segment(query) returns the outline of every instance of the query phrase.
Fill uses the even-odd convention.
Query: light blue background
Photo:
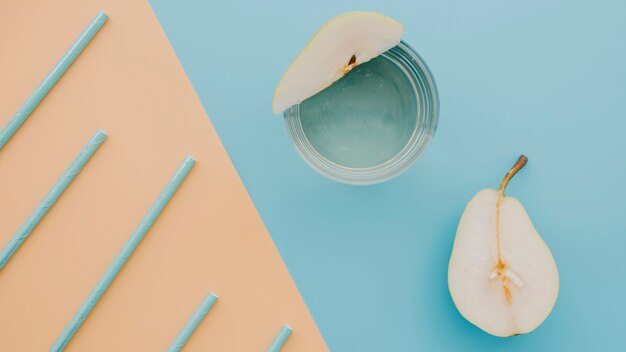
[[[152,0],[154,9],[331,350],[336,351],[624,351],[623,338],[626,327],[626,137],[626,1],[612,1],[298,1],[250,1]],[[271,115],[272,93],[283,71],[313,33],[325,21],[340,12],[365,8],[389,15],[406,25],[405,40],[417,49],[431,67],[440,89],[441,113],[438,132],[428,151],[407,173],[389,183],[368,187],[353,187],[331,182],[310,169],[293,150],[281,117]],[[506,339],[489,336],[463,319],[453,305],[447,289],[447,265],[458,220],[470,196],[484,187],[495,187],[521,152],[529,156],[529,164],[512,182],[507,193],[519,197],[554,254],[561,273],[561,292],[555,308],[545,323],[532,334]]]

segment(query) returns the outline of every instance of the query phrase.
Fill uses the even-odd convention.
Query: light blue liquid
[[[411,82],[402,68],[382,55],[363,64],[357,66],[345,76],[326,89],[301,103],[299,113],[304,134],[313,147],[326,159],[342,166],[354,168],[366,168],[380,165],[396,156],[407,144],[416,129],[417,119],[417,99]]]

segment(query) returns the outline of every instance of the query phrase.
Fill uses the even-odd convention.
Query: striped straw
[[[282,348],[285,343],[292,332],[292,328],[288,325],[284,324],[281,329],[279,333],[267,351],[270,352],[279,352]]]
[[[48,74],[24,104],[2,130],[0,130],[0,151],[8,141],[38,105],[64,73],[109,18],[104,12],[100,11],[91,22],[61,59]]]
[[[196,161],[191,157],[187,156],[184,161],[150,209],[105,273],[96,286],[89,295],[73,318],[50,350],[55,352],[62,351],[92,310],[98,301],[122,268],[139,243],[143,238],[188,174]]]
[[[176,352],[180,351],[185,344],[212,307],[216,301],[218,296],[212,292],[210,292],[197,309],[187,323],[173,342],[166,351],[169,352]]]
[[[9,260],[19,247],[32,232],[53,205],[99,147],[103,143],[107,136],[102,130],[98,130],[91,138],[66,171],[58,180],[42,201],[28,218],[9,242],[0,253],[0,270],[4,267]]]

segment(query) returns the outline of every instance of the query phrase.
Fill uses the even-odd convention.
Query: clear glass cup
[[[326,177],[344,183],[354,185],[366,185],[380,183],[396,177],[409,168],[420,156],[428,146],[436,130],[439,112],[439,101],[437,89],[433,76],[422,58],[409,46],[404,41],[380,56],[393,63],[406,77],[410,83],[409,88],[414,96],[415,108],[415,126],[406,144],[398,153],[379,164],[365,167],[358,167],[342,165],[327,158],[314,147],[307,137],[300,111],[300,104],[290,107],[284,114],[287,129],[297,151],[307,164]]]

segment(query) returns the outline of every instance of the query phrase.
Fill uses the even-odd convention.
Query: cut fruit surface
[[[537,232],[521,203],[513,197],[504,196],[504,188],[516,170],[505,177],[500,190],[485,189],[477,193],[468,204],[460,220],[449,265],[448,278],[449,289],[454,302],[459,311],[466,319],[485,331],[496,336],[504,337],[527,333],[539,326],[549,315],[557,299],[559,288],[559,277],[557,267],[550,250]]]
[[[318,32],[314,35],[285,72],[276,89],[272,105],[274,113],[279,113],[300,102],[316,94],[342,77],[354,67],[375,57],[392,48],[400,42],[404,29],[400,23],[379,13],[371,12],[351,12],[334,17],[323,25]]]

